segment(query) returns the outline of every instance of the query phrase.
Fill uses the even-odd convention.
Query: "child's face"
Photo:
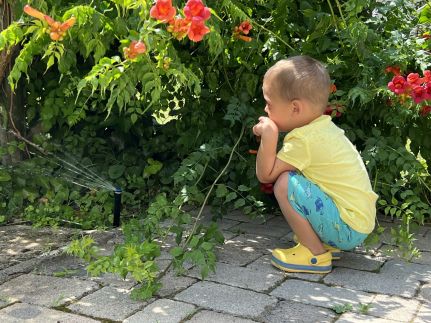
[[[268,116],[277,126],[279,130],[283,132],[292,130],[292,129],[296,128],[295,119],[293,115],[295,110],[294,108],[293,101],[287,101],[281,98],[281,96],[276,93],[276,88],[273,86],[271,86],[271,75],[270,75],[264,79],[263,86],[263,94],[266,104],[264,111],[268,114]]]

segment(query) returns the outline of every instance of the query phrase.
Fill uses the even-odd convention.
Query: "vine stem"
[[[245,129],[245,125],[243,125],[238,139],[237,140],[231,151],[229,158],[226,164],[222,170],[212,184],[202,204],[192,229],[188,237],[183,245],[183,248],[189,242],[194,233],[196,229],[197,224],[202,214],[204,208],[214,188],[219,180],[223,175],[229,166],[231,162],[236,149],[240,142],[244,134]],[[169,264],[158,276],[158,280],[162,278],[168,271],[172,265],[173,261],[173,259]]]
[[[189,242],[194,233],[196,229],[197,224],[201,216],[205,206],[215,186],[219,180],[223,175],[229,166],[233,157],[234,153],[244,134],[245,129],[245,125],[243,125],[238,139],[232,149],[228,160],[226,164],[222,170],[212,184],[202,204],[198,214],[196,218],[196,220],[190,233],[189,236],[184,244],[185,246]]]

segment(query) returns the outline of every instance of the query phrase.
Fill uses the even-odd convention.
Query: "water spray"
[[[113,227],[119,227],[120,223],[120,219],[121,203],[121,195],[122,191],[121,188],[117,187],[116,187],[114,191],[114,201],[113,220]]]

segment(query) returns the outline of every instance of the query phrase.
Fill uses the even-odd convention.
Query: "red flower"
[[[387,68],[386,66],[385,73],[393,73],[395,75],[400,75],[400,67],[396,66],[388,66]]]
[[[273,192],[273,184],[271,183],[260,183],[260,190],[265,193],[268,194],[272,194]]]
[[[333,93],[335,93],[337,90],[337,88],[335,84],[331,84],[330,88],[330,92]]]
[[[190,20],[184,18],[180,18],[176,19],[175,18],[168,23],[170,24],[167,29],[167,30],[173,34],[176,39],[180,40],[184,38],[187,34],[188,33],[191,22]]]
[[[401,75],[397,75],[393,77],[392,81],[388,83],[388,88],[393,92],[398,95],[403,93],[407,90],[409,86],[404,77],[400,76]]]
[[[419,74],[417,73],[409,73],[407,77],[407,82],[411,84],[412,85],[420,85],[423,81],[423,79],[419,77]]]
[[[431,81],[431,71],[429,70],[424,70],[423,75],[424,75],[423,80],[423,81],[428,83],[429,82]]]
[[[175,14],[176,14],[176,10],[172,5],[172,1],[170,0],[156,0],[156,1],[155,5],[151,8],[150,12],[150,16],[155,19],[159,20],[163,22],[167,22],[174,18]]]
[[[411,96],[415,103],[419,103],[427,99],[428,97],[427,92],[425,88],[421,86],[414,86],[412,89]]]
[[[427,105],[428,106],[422,106],[419,113],[420,113],[420,115],[424,117],[431,113],[431,106]]]
[[[210,29],[204,24],[204,20],[198,17],[193,17],[192,20],[191,24],[188,31],[188,35],[189,39],[195,42],[198,42],[202,40],[204,35],[210,32]]]
[[[252,28],[252,26],[250,22],[248,21],[243,21],[238,28],[243,34],[248,35],[250,31]]]
[[[186,4],[184,8],[184,13],[187,19],[192,20],[192,18],[197,17],[201,18],[204,22],[210,18],[211,14],[209,8],[204,5],[202,1],[203,0],[189,0]]]

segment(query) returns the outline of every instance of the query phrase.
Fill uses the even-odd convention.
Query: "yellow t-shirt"
[[[353,229],[361,233],[368,234],[374,229],[376,212],[376,202],[378,195],[373,192],[366,168],[357,150],[344,134],[343,130],[337,127],[331,120],[330,116],[322,115],[309,124],[291,131],[285,136],[283,146],[277,155],[279,159],[297,168],[303,175],[321,188],[327,194],[331,197],[339,209],[341,218]]]

